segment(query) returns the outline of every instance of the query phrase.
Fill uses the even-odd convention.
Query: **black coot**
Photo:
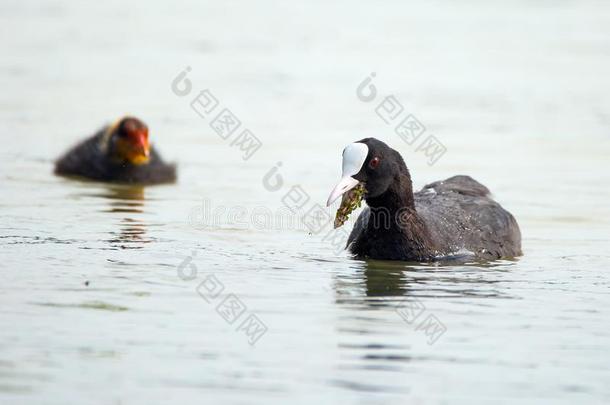
[[[94,180],[119,183],[140,184],[154,184],[174,182],[176,178],[176,170],[175,165],[165,163],[155,149],[148,142],[148,128],[143,122],[134,117],[124,117],[112,125],[104,127],[92,136],[78,144],[71,149],[56,162],[55,173],[59,175],[83,177]]]
[[[343,172],[342,179],[329,196],[328,205],[343,195],[343,204],[348,203],[355,188],[364,187],[364,198],[368,206],[359,216],[349,237],[348,248],[358,257],[378,259],[416,261],[424,262],[455,254],[465,250],[479,258],[488,259],[509,258],[521,255],[521,234],[517,223],[513,216],[492,199],[487,188],[468,176],[457,176],[425,186],[421,191],[413,193],[410,173],[399,153],[375,138],[366,138],[345,147],[343,154]]]

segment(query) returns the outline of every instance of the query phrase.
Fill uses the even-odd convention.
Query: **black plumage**
[[[431,261],[466,250],[478,258],[487,259],[509,258],[521,255],[521,234],[515,218],[492,199],[487,188],[468,176],[457,176],[425,186],[421,191],[413,193],[410,173],[400,154],[375,138],[366,138],[359,142],[367,145],[369,151],[360,171],[352,177],[364,184],[366,191],[365,197],[368,207],[360,214],[348,239],[348,247],[358,257],[395,260]],[[377,158],[376,168],[371,168],[371,160]]]
[[[121,132],[123,124],[127,120],[134,120],[139,125],[146,126],[134,118],[128,117],[121,120],[116,124],[103,127],[93,135],[75,146],[58,159],[55,165],[55,174],[65,176],[75,176],[100,181],[133,184],[157,184],[174,182],[176,178],[176,165],[165,163],[154,147],[150,145],[146,163],[136,165],[119,154],[115,144],[121,137],[126,138]]]

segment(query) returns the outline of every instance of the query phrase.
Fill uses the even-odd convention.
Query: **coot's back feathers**
[[[426,185],[420,192],[415,193],[415,200],[417,212],[423,219],[427,226],[440,255],[449,255],[464,249],[483,259],[496,259],[504,257],[515,257],[521,255],[521,234],[516,221],[512,215],[491,198],[487,188],[468,176],[456,176],[446,180]]]
[[[443,181],[438,181],[425,186],[422,191],[434,189],[438,193],[449,191],[456,192],[464,195],[477,196],[488,196],[490,192],[487,187],[486,187],[469,176],[461,175],[457,175]]]

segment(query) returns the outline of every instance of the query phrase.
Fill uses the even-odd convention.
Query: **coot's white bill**
[[[360,183],[359,181],[349,176],[347,176],[342,178],[332,191],[327,201],[327,206],[329,206],[346,192],[350,190]]]
[[[355,187],[360,182],[352,177],[353,176],[359,173],[369,153],[369,149],[367,145],[363,143],[357,142],[349,145],[343,150],[342,167],[342,178],[332,191],[327,201],[327,206],[329,206],[341,196],[341,195]]]

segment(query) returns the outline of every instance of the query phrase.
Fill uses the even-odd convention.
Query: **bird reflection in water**
[[[335,303],[342,309],[337,328],[341,338],[338,345],[344,359],[348,359],[341,365],[344,369],[390,371],[403,372],[416,356],[423,357],[413,348],[419,345],[432,345],[444,336],[453,321],[451,309],[456,298],[507,298],[511,296],[501,288],[502,274],[509,271],[514,262],[506,261],[490,263],[473,261],[472,258],[452,257],[433,264],[410,263],[397,261],[355,260],[348,270],[334,276]],[[369,390],[384,391],[392,388],[384,384],[365,386]],[[338,383],[359,388],[354,381],[345,380]],[[412,389],[406,384],[404,389]]]
[[[366,295],[369,297],[400,297],[408,294],[408,289],[407,278],[404,273],[408,268],[403,264],[397,264],[392,262],[371,260],[366,262],[363,275],[366,288]]]
[[[492,262],[474,259],[469,256],[446,257],[433,264],[423,264],[394,261],[371,260],[357,261],[358,267],[356,271],[337,274],[335,280],[337,303],[359,303],[367,307],[379,307],[396,305],[410,297],[422,297],[444,299],[449,298],[483,298],[496,297],[511,298],[510,294],[502,288],[503,274],[511,269],[518,260],[500,260]]]
[[[337,303],[350,303],[354,304],[359,303],[371,307],[394,305],[399,301],[403,300],[408,293],[408,280],[404,272],[409,268],[402,262],[397,262],[372,260],[357,262],[359,269],[355,272],[337,274],[335,281],[335,287],[337,299]]]
[[[152,239],[146,236],[147,228],[147,224],[139,218],[144,211],[145,193],[143,186],[108,185],[104,191],[100,196],[109,201],[109,208],[102,210],[105,212],[126,214],[119,222],[120,228],[118,232],[112,232],[113,238],[108,240],[112,247],[123,249],[142,249],[144,245],[153,241]]]

